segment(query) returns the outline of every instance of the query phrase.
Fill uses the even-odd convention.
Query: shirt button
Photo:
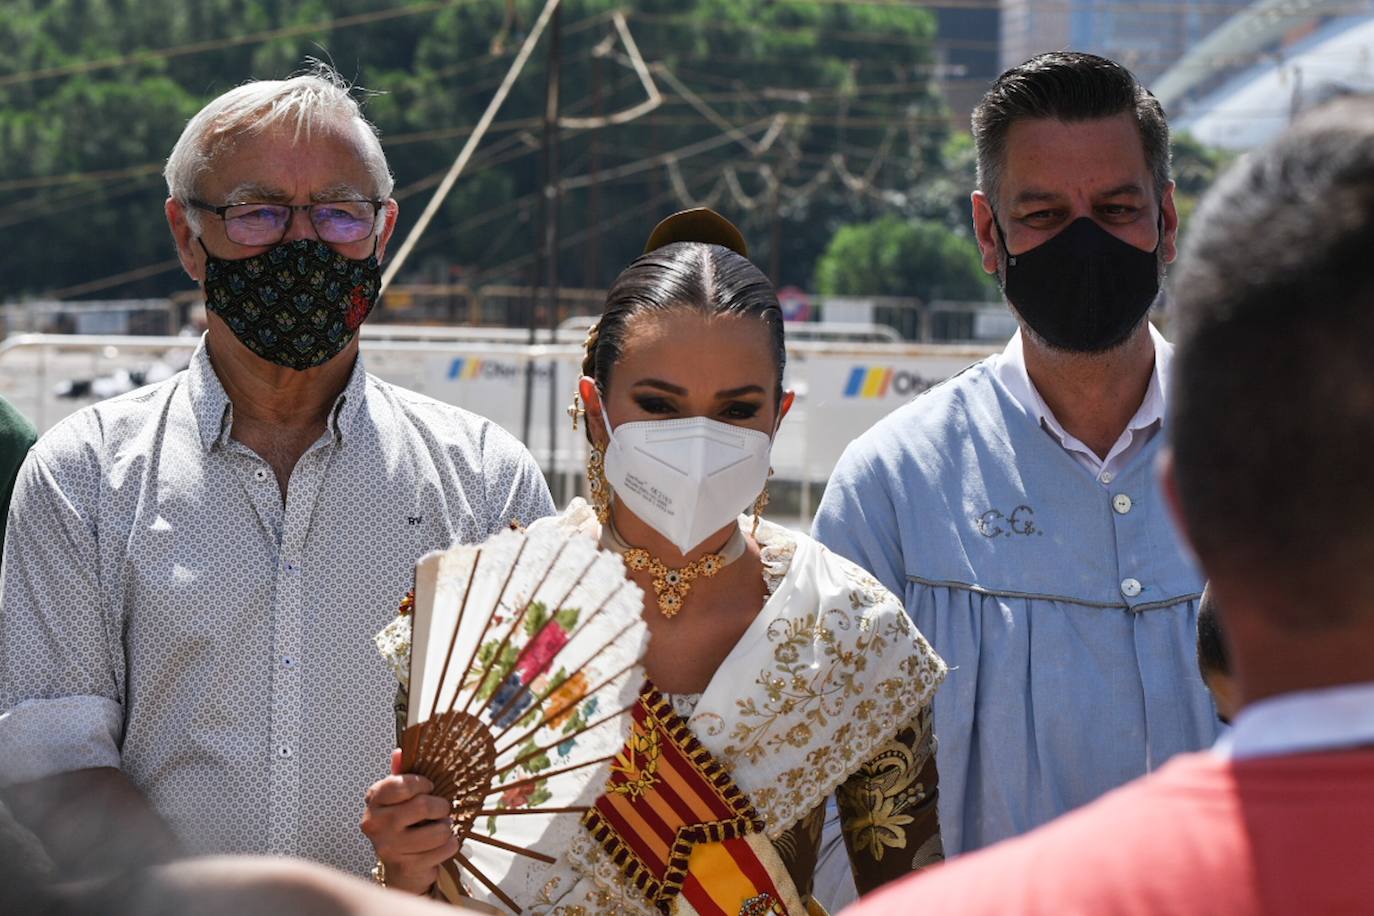
[[[265,481],[268,477],[268,470],[261,468],[259,468],[254,471],[254,478],[259,481]]]
[[[294,667],[296,663],[295,658],[288,656],[282,658],[282,663],[285,667],[290,668]]]
[[[1112,502],[1113,509],[1119,514],[1124,515],[1130,512],[1133,506],[1133,502],[1129,496],[1123,493],[1119,493],[1114,496]]]
[[[1104,484],[1109,484],[1114,480],[1115,476],[1111,471],[1103,471],[1099,476],[1099,481]]]
[[[279,755],[283,758],[288,758],[292,756],[292,751],[290,747],[284,745],[279,748]]]
[[[1124,596],[1128,598],[1133,598],[1139,595],[1142,590],[1142,585],[1136,578],[1125,578],[1121,584],[1121,590]]]

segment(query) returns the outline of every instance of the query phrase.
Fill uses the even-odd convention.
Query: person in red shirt
[[[1374,335],[1374,98],[1334,101],[1299,120],[1285,136],[1243,160],[1216,184],[1194,217],[1171,302],[1177,345],[1173,367],[1170,445],[1162,476],[1171,507],[1209,576],[1242,707],[1231,731],[1210,751],[1176,757],[1162,768],[1034,832],[890,885],[845,912],[857,916],[893,913],[1022,914],[1217,914],[1341,914],[1374,912],[1374,603],[1374,484],[1367,461],[1374,444],[1374,376],[1369,349]]]

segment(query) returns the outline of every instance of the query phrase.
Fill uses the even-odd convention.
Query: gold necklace
[[[659,610],[665,618],[672,618],[680,611],[694,581],[700,577],[710,578],[743,553],[746,545],[743,533],[737,526],[720,551],[709,553],[681,568],[670,568],[642,548],[632,547],[622,540],[612,521],[605,526],[613,545],[621,551],[628,568],[634,571],[649,571]]]
[[[660,612],[667,618],[671,618],[679,612],[692,584],[699,576],[708,578],[717,574],[724,565],[722,556],[717,553],[707,554],[684,567],[673,569],[669,568],[642,548],[628,548],[623,555],[630,570],[640,571],[648,570],[653,577],[652,582]]]

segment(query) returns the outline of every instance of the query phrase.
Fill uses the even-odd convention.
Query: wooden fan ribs
[[[464,586],[464,591],[460,602],[458,615],[450,638],[448,651],[444,655],[444,661],[427,720],[432,720],[446,681],[450,662],[454,653],[474,581],[482,556],[482,549],[478,548]],[[403,769],[408,772],[420,772],[433,782],[433,773],[420,770],[416,766],[424,766],[417,758],[428,758],[432,732],[422,730],[419,734],[414,756],[407,760],[403,745]]]
[[[475,642],[467,662],[462,670],[466,673],[471,671],[484,640],[496,618],[495,611],[499,609],[511,582],[519,566],[519,562],[528,541],[522,543],[513,561],[500,590],[492,613],[485,622],[481,633]],[[453,710],[464,684],[460,682],[451,699],[448,712]],[[463,705],[465,712],[467,704]]]
[[[479,548],[459,547],[443,555],[431,555],[424,569],[438,577],[439,586],[426,593],[423,614],[415,614],[428,673],[411,658],[411,725],[401,733],[402,769],[430,778],[435,794],[449,800],[451,828],[461,844],[459,853],[443,865],[451,877],[465,872],[514,913],[523,912],[515,900],[535,863],[552,863],[565,837],[529,816],[544,815],[555,825],[563,815],[581,815],[591,810],[586,793],[601,790],[599,770],[614,759],[622,744],[604,729],[629,716],[638,697],[622,710],[620,693],[643,680],[635,674],[644,626],[638,607],[639,589],[626,580],[618,560],[570,532],[502,533]],[[497,822],[508,816],[525,816],[498,829]]]
[[[637,661],[624,667],[587,691],[582,697],[571,699],[552,710],[546,712],[543,718],[522,735],[500,747],[497,756],[502,756],[511,749],[530,739],[542,729],[546,723],[567,712],[574,706],[608,686],[613,684],[636,666]],[[562,736],[553,746],[579,734],[588,729],[584,728],[569,735]],[[495,735],[494,740],[500,741],[509,730],[509,728]],[[633,703],[627,709],[633,710]]]
[[[565,542],[559,549],[553,561],[545,571],[539,582],[531,591],[498,647],[493,653],[476,683],[475,689],[469,694],[463,708],[467,712],[473,699],[479,696],[486,685],[488,677],[501,666],[500,658],[521,626],[538,593],[542,590],[549,577],[553,572],[567,545]],[[492,684],[492,691],[479,709],[479,713],[484,710],[495,695],[508,671],[503,671]]]
[[[445,734],[444,751],[423,761],[428,776],[434,784],[433,793],[449,800],[455,833],[463,836],[468,833],[486,797],[486,791],[495,775],[495,745],[488,728],[478,718],[462,713],[447,713],[413,728]]]
[[[508,907],[517,914],[523,913],[522,908],[482,871],[474,866],[472,862],[463,855],[461,851],[455,854],[454,861],[458,862],[464,869],[473,875]]]
[[[521,766],[530,760],[556,747],[565,741],[580,735],[620,716],[632,711],[635,706],[631,705],[587,724],[570,735],[561,736],[551,743],[534,748],[497,770],[497,775],[501,776]]]
[[[578,575],[560,600],[548,608],[547,617],[527,641],[524,648],[510,667],[500,675],[497,688],[492,691],[476,714],[480,716],[500,692],[500,681],[504,681],[518,665],[521,657],[533,646],[539,644],[540,639],[550,626],[557,626],[557,613],[564,609],[573,593],[599,558],[595,553],[589,562]],[[527,690],[529,684],[522,684],[519,691],[506,702],[498,713],[489,718],[494,722],[500,721],[501,715],[511,704],[514,700]],[[524,622],[525,612],[534,604],[532,595],[530,600],[522,610],[517,626]],[[536,674],[542,674],[553,661],[550,657]],[[516,630],[514,626],[507,636],[507,643]],[[528,682],[532,683],[535,678],[531,677]]]
[[[632,620],[583,662],[578,668],[549,684],[543,692],[533,699],[531,706],[540,706],[568,681],[583,670],[610,648],[626,633],[637,626],[637,621]],[[567,643],[572,644],[621,592],[627,583],[621,582],[567,637]],[[533,692],[533,680],[519,689],[490,719],[497,724],[502,722],[508,709],[515,704],[524,694]],[[534,727],[536,731],[571,705],[575,705],[597,690],[589,690],[560,709],[559,713],[548,714]],[[498,741],[513,728],[518,726],[522,719],[516,718],[507,723],[495,737]],[[550,620],[554,619],[555,614],[551,613]]]

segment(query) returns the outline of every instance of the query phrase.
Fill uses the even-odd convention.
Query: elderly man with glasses
[[[373,866],[371,848],[358,828],[364,790],[385,771],[394,739],[394,681],[370,643],[411,584],[415,559],[430,550],[482,539],[515,519],[527,522],[554,511],[541,473],[523,446],[487,420],[382,382],[364,371],[356,334],[379,294],[379,267],[397,219],[391,176],[375,132],[336,75],[323,69],[287,80],[248,83],[218,97],[190,121],[168,160],[166,212],[184,270],[204,288],[210,327],[186,371],[163,383],[84,409],[42,437],[18,475],[0,593],[0,783],[5,801],[74,873],[184,852],[252,852],[303,856],[359,874]]]

